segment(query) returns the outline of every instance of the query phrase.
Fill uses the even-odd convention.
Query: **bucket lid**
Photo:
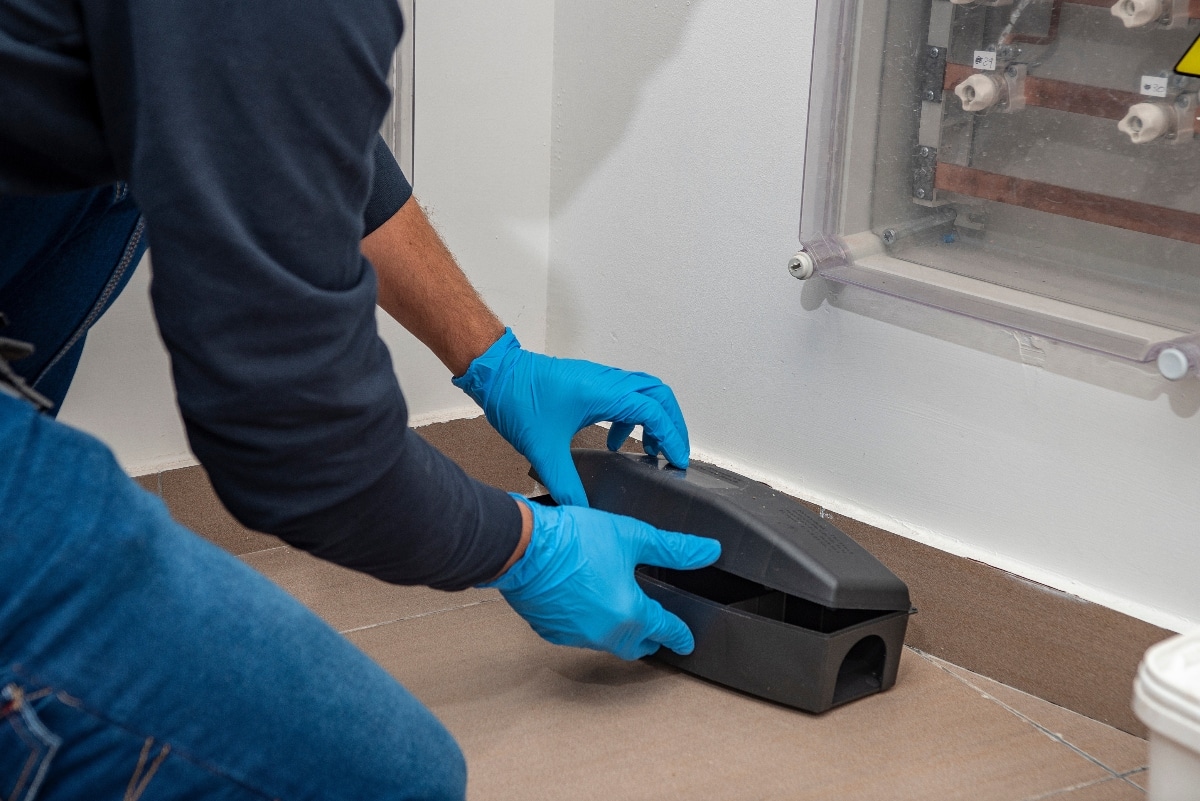
[[[730,573],[830,608],[890,611],[910,611],[908,587],[865,549],[823,518],[794,499],[736,473],[693,461],[687,470],[676,469],[662,459],[608,451],[579,449],[571,451],[592,508],[633,517],[662,529],[711,537],[722,542],[722,554],[716,566]]]
[[[1146,653],[1139,669],[1135,690],[1134,710],[1148,727],[1200,753],[1200,633],[1173,637],[1150,648]]]

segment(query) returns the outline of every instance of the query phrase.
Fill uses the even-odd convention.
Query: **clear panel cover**
[[[1173,71],[1200,35],[1200,1],[1179,0],[820,0],[801,238],[818,274],[1127,358],[1146,362],[1170,347],[1187,355],[1193,369],[1200,358],[1200,147],[1197,99],[1200,79]]]

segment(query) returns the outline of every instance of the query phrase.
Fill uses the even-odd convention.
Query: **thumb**
[[[699,536],[660,530],[644,524],[644,528],[637,559],[637,563],[673,569],[685,570],[701,568],[713,564],[721,555],[721,544],[717,540]]]
[[[556,502],[561,505],[589,507],[586,493],[568,449],[556,450],[533,456],[531,461],[536,472]]]
[[[667,611],[656,601],[646,598],[644,603],[645,609],[644,619],[646,626],[646,634],[639,650],[646,654],[652,653],[661,645],[680,655],[690,654],[695,648],[694,636],[685,623],[677,616]]]

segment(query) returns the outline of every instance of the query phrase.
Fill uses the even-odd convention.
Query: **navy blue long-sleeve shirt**
[[[375,274],[360,252],[360,239],[405,203],[411,190],[376,134],[389,100],[385,72],[403,26],[394,0],[256,0],[252,2],[169,0],[8,0],[0,5],[0,194],[64,192],[126,180],[145,217],[154,263],[152,297],[159,328],[170,353],[178,398],[193,450],[206,467],[221,498],[240,520],[323,557],[394,582],[461,588],[494,576],[517,545],[519,510],[504,493],[476,482],[407,428],[407,411],[386,349],[375,332]]]

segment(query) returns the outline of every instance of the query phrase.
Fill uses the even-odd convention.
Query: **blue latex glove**
[[[531,463],[556,502],[563,505],[588,506],[586,494],[570,455],[570,441],[580,429],[601,421],[612,421],[607,443],[609,450],[618,450],[637,424],[644,427],[643,446],[652,457],[661,453],[676,467],[687,468],[690,449],[686,425],[672,390],[655,377],[580,360],[560,359],[523,350],[510,328],[504,335],[452,382],[481,406],[489,423]]]
[[[508,602],[538,634],[551,643],[606,650],[628,661],[652,654],[662,645],[680,654],[692,653],[694,638],[684,622],[644,594],[633,576],[637,564],[692,570],[712,564],[720,556],[721,544],[714,539],[660,530],[635,519],[577,507],[547,507],[513,496],[533,510],[532,536],[525,554],[497,579],[480,586],[498,588]]]

